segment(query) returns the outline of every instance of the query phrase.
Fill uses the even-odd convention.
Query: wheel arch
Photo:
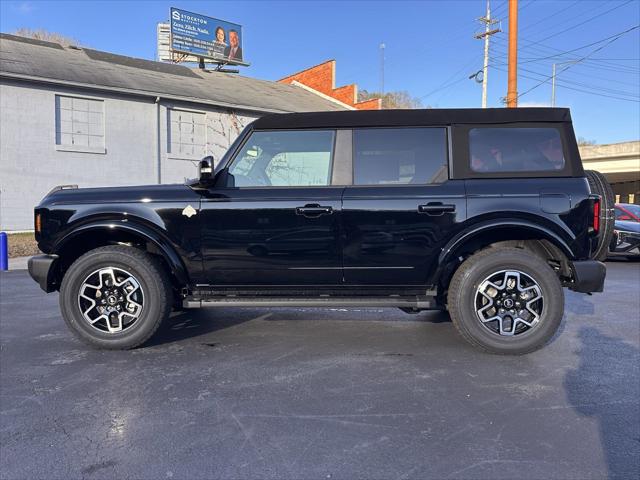
[[[555,269],[560,277],[571,277],[570,259],[574,257],[574,253],[568,243],[557,233],[547,227],[526,221],[518,220],[493,220],[474,225],[462,231],[448,242],[442,249],[437,261],[437,268],[431,283],[437,285],[439,291],[446,290],[446,286],[457,268],[465,258],[476,252],[492,246],[507,245],[525,249],[541,257],[545,260],[556,262]]]
[[[163,234],[141,222],[126,219],[118,221],[108,220],[96,220],[77,227],[59,239],[54,246],[52,253],[59,255],[52,281],[59,285],[66,271],[75,260],[85,253],[95,248],[108,245],[125,245],[144,250],[160,259],[176,288],[188,285],[189,281],[188,271],[179,255],[169,239]]]

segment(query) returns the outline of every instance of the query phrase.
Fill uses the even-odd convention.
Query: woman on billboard
[[[226,56],[226,51],[227,45],[225,41],[225,35],[226,37],[225,30],[219,25],[215,30],[215,36],[212,50],[209,50],[209,55],[216,57]]]

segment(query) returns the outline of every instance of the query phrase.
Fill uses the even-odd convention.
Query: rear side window
[[[369,129],[354,129],[353,134],[353,185],[433,184],[447,180],[447,151],[446,130],[442,128],[373,128]]]
[[[469,137],[470,169],[475,172],[538,172],[562,170],[565,165],[561,138],[558,130],[554,128],[499,128],[474,128],[469,131]]]

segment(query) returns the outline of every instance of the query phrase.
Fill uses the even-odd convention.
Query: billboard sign
[[[172,7],[170,24],[171,36],[171,47],[173,51],[191,55],[222,63],[241,65],[249,65],[244,61],[242,47],[242,29],[240,25],[193,13]]]

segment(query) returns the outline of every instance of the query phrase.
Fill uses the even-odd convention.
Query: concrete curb
[[[9,258],[9,271],[14,270],[26,270],[29,257],[25,256],[26,257],[19,257]]]

